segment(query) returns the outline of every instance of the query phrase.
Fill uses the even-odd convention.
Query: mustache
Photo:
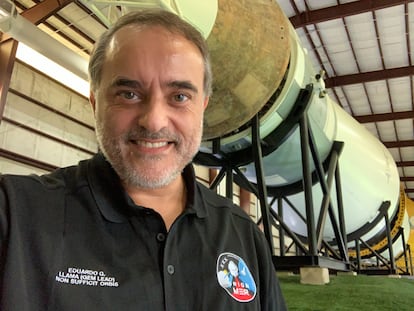
[[[181,140],[179,136],[175,134],[170,132],[168,129],[164,128],[159,131],[155,132],[149,130],[143,127],[138,127],[131,130],[127,133],[126,132],[125,139],[128,140],[140,140],[145,139],[156,140],[160,139],[169,141],[179,143]]]

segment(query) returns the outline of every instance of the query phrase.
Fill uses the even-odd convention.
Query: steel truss
[[[210,157],[206,162],[206,154],[201,154],[196,158],[200,162],[222,167],[211,186],[213,190],[226,176],[226,196],[232,200],[233,192],[233,182],[256,195],[260,203],[261,217],[264,232],[274,259],[276,270],[290,270],[304,266],[322,266],[339,270],[350,270],[347,246],[338,161],[343,146],[343,142],[334,142],[329,156],[327,160],[327,171],[319,157],[308,119],[307,110],[312,94],[313,89],[310,84],[306,89],[303,89],[294,106],[295,112],[294,118],[290,120],[289,125],[282,126],[284,133],[277,138],[275,134],[271,139],[277,146],[272,149],[268,142],[260,139],[259,115],[255,115],[250,122],[251,126],[252,146],[248,152],[255,166],[257,180],[256,184],[251,183],[245,176],[240,168],[246,161],[233,160],[240,158],[220,153],[220,139],[216,139],[213,143],[213,154],[219,154],[219,157]],[[276,201],[287,200],[284,196],[286,188],[267,187],[265,184],[262,157],[263,147],[266,154],[270,154],[269,147],[273,152],[280,144],[280,140],[299,125],[300,128],[303,179],[302,188],[305,194],[306,215],[302,216],[295,207],[291,206],[307,224],[307,237],[305,241],[290,229],[284,221],[281,207],[277,212],[269,207]],[[315,213],[312,198],[312,185],[315,181],[320,184],[324,195],[316,224],[314,220]],[[326,221],[329,217],[334,230],[337,247],[333,248],[328,242],[323,240],[322,236]],[[284,238],[286,234],[290,237],[303,255],[297,256],[285,256]],[[272,224],[279,228],[281,249],[280,255],[276,256],[274,252]],[[331,188],[335,179],[339,222],[335,219],[335,212],[330,197]],[[310,163],[311,157],[317,173],[312,175]],[[273,198],[269,205],[269,192]]]
[[[386,231],[391,260],[390,272],[395,272],[395,263],[392,251],[392,243],[389,220],[386,212],[389,206],[389,201],[384,202],[376,219],[367,227],[347,235],[346,230],[342,197],[340,170],[338,164],[340,155],[344,146],[344,142],[334,141],[329,156],[322,162],[319,156],[312,130],[309,125],[308,109],[313,93],[313,86],[309,85],[300,92],[293,109],[294,113],[271,134],[264,139],[260,139],[260,114],[255,115],[250,122],[252,143],[250,148],[230,154],[222,153],[220,147],[220,138],[213,140],[213,151],[211,155],[199,152],[194,161],[207,166],[222,167],[209,188],[215,189],[222,180],[226,177],[226,195],[229,199],[233,199],[233,182],[255,195],[260,203],[261,219],[265,236],[272,254],[276,270],[296,271],[305,266],[324,267],[338,271],[350,271],[354,269],[360,271],[361,257],[357,256],[356,266],[350,262],[348,250],[348,241],[355,241],[357,254],[360,249],[360,242],[366,247],[370,246],[360,238],[383,218],[386,223]],[[277,187],[265,185],[262,156],[269,154],[278,148],[285,138],[299,126],[303,179],[299,182],[286,186]],[[301,236],[292,231],[283,219],[283,203],[287,204],[306,224],[307,230],[307,237]],[[303,191],[305,199],[305,216],[298,210],[286,196]],[[318,215],[315,215],[315,208],[313,204],[312,187],[315,183],[320,185],[323,194]],[[255,166],[257,183],[251,183],[243,173],[241,167],[252,162]],[[324,229],[328,219],[333,229],[335,238],[328,242],[323,239]],[[279,255],[275,255],[272,227],[279,229]],[[336,191],[336,211],[332,203],[331,196],[332,190]],[[285,242],[286,235],[293,241],[287,248]],[[295,256],[286,255],[294,245]],[[270,207],[277,201],[277,211]],[[316,170],[311,172],[311,160]],[[410,251],[404,243],[405,254]],[[380,262],[384,260],[378,253]]]

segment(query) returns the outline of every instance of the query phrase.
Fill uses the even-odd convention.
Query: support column
[[[302,161],[303,183],[305,201],[306,215],[307,233],[309,255],[316,256],[318,255],[316,234],[316,227],[315,223],[313,202],[312,195],[312,180],[310,164],[309,149],[309,132],[307,115],[305,113],[300,120],[301,151]]]
[[[18,42],[9,37],[4,40],[0,40],[0,123],[3,116],[4,109],[6,102],[7,94],[9,89],[11,78],[16,57],[16,53],[18,44]],[[4,34],[0,33],[1,39],[5,38]]]
[[[251,212],[251,210],[250,212],[251,200],[251,193],[248,191],[242,188],[240,188],[239,198],[240,202],[240,206],[249,216]]]
[[[280,256],[284,256],[286,255],[285,248],[285,232],[283,229],[283,228],[279,223],[279,242],[280,252]],[[278,201],[278,213],[281,219],[283,220],[284,215],[283,214],[283,202],[282,198],[278,198],[277,203]]]

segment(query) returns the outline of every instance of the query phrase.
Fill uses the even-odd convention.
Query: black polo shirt
[[[2,176],[0,186],[0,280],[1,284],[0,307],[1,311],[90,310],[192,310],[285,310],[283,299],[263,234],[245,213],[229,201],[196,182],[192,166],[188,166],[184,172],[188,193],[188,201],[185,211],[173,224],[168,233],[160,215],[149,207],[136,206],[121,187],[118,177],[102,155],[98,154],[90,160],[80,162],[78,166],[64,168],[43,176]]]

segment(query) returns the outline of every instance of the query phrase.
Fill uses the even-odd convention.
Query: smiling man
[[[128,25],[117,31],[109,41],[101,74],[91,93],[91,103],[95,113],[97,137],[101,150],[118,174],[126,190],[137,205],[152,206],[163,218],[168,229],[177,216],[182,213],[186,201],[184,183],[181,173],[185,166],[192,160],[198,149],[201,141],[203,112],[208,102],[208,94],[204,89],[204,61],[198,47],[181,35],[173,33],[161,26],[148,25],[144,26]]]
[[[43,176],[2,176],[0,183],[0,310],[123,310],[286,310],[265,238],[254,222],[239,208],[197,182],[191,162],[200,145],[203,125],[203,116],[211,91],[211,68],[206,44],[199,32],[171,12],[149,10],[131,13],[124,16],[99,39],[90,60],[91,105],[96,121],[96,131],[100,152],[91,159],[80,162],[77,166],[63,168]]]

